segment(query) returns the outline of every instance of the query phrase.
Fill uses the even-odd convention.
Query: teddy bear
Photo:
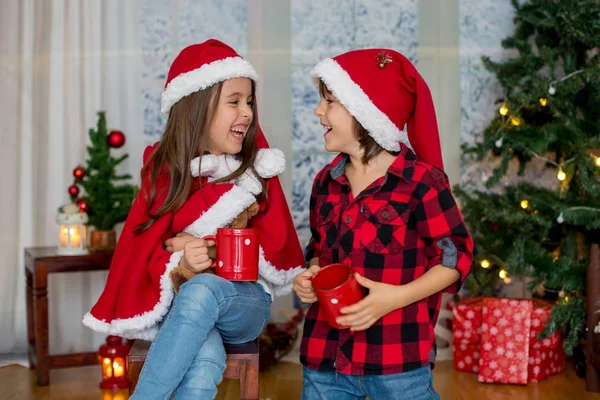
[[[229,228],[242,229],[247,227],[251,218],[259,212],[259,204],[255,202],[243,211],[232,221],[225,227]],[[170,273],[170,277],[176,294],[178,293],[181,285],[197,274],[179,265],[177,265]],[[207,269],[202,273],[213,273],[212,269]]]
[[[230,174],[238,168],[242,164],[235,156],[227,154],[217,156],[208,154],[203,156],[201,162],[198,156],[191,163],[191,173],[193,177],[204,176],[208,177],[209,182],[222,178]],[[285,166],[285,158],[284,153],[277,149],[259,149],[253,166],[257,174],[266,179],[273,177],[282,173]],[[258,196],[262,191],[262,186],[259,180],[254,173],[249,169],[236,179],[233,183],[247,190],[255,196]],[[258,213],[260,208],[257,202],[254,202],[229,223],[225,228],[233,228],[242,229],[247,227],[250,219]],[[174,290],[178,293],[180,286],[197,274],[178,265],[170,273],[170,275]],[[212,269],[207,269],[204,273],[212,273]]]

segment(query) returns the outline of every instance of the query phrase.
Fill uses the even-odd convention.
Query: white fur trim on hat
[[[297,275],[305,270],[303,266],[300,266],[286,270],[279,270],[265,258],[265,254],[261,245],[259,248],[259,274],[264,280],[270,284],[273,290],[273,294],[276,296],[282,296],[290,293],[293,285],[293,281],[296,275]]]
[[[229,57],[224,59],[215,61],[204,65],[199,68],[180,75],[172,79],[166,87],[161,96],[161,111],[166,114],[174,104],[182,98],[197,91],[205,89],[219,82],[238,77],[245,77],[257,81],[259,76],[251,63],[240,57]]]
[[[385,113],[378,109],[361,87],[354,82],[350,76],[335,60],[329,58],[322,61],[310,72],[314,79],[321,79],[332,93],[351,115],[355,117],[381,147],[389,151],[400,151],[400,142],[408,143],[406,133],[396,126]]]

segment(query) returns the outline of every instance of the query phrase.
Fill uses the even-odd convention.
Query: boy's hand
[[[345,307],[340,310],[344,315],[336,319],[337,323],[348,327],[353,331],[361,331],[369,328],[382,317],[390,312],[407,305],[402,297],[402,291],[398,286],[372,281],[356,273],[355,274],[356,279],[360,285],[370,290],[370,293],[364,299],[353,305]]]
[[[180,232],[174,237],[167,239],[164,244],[165,248],[168,252],[173,253],[179,251],[184,250],[184,245],[188,242],[195,239],[195,237],[191,235],[186,233]]]
[[[318,265],[311,265],[309,269],[302,273],[298,275],[294,278],[293,288],[296,293],[301,300],[305,303],[313,303],[317,301],[317,298],[312,286],[312,281],[309,279],[321,269]]]
[[[195,273],[199,273],[205,270],[211,266],[212,260],[209,255],[209,248],[215,246],[215,242],[211,240],[198,239],[194,239],[185,243],[183,250],[184,254],[179,263],[183,267]]]

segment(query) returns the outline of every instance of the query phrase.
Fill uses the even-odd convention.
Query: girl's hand
[[[188,242],[195,239],[192,235],[186,233],[180,232],[174,237],[167,239],[164,244],[165,248],[168,252],[173,253],[179,251],[184,250],[184,245]]]
[[[302,273],[298,275],[294,278],[293,288],[296,293],[301,300],[305,303],[313,303],[317,301],[317,298],[312,286],[312,281],[309,279],[321,269],[318,265],[311,265],[309,269]]]
[[[215,242],[211,240],[198,239],[194,239],[185,243],[183,249],[184,253],[179,263],[184,268],[195,273],[199,273],[205,270],[211,266],[212,260],[209,255],[209,248],[215,246]]]
[[[382,317],[390,312],[407,305],[402,295],[403,292],[400,286],[393,285],[372,281],[356,273],[355,274],[356,279],[360,285],[370,290],[370,293],[364,299],[353,305],[345,307],[340,310],[344,315],[336,319],[337,323],[348,327],[353,331],[361,331],[369,328]]]

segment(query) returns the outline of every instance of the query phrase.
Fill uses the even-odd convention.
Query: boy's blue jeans
[[[346,375],[333,372],[318,371],[303,367],[303,385],[302,400],[363,400],[368,396],[370,400],[390,400],[394,399],[421,400],[437,400],[441,398],[435,391],[432,384],[432,374],[430,365],[403,373],[384,375]]]
[[[147,358],[142,369],[136,389],[130,400],[139,400],[168,399],[173,391],[173,399],[180,400],[195,399],[214,399],[226,365],[226,356],[223,343],[238,344],[254,340],[260,333],[269,319],[271,299],[260,284],[247,282],[231,282],[212,274],[204,273],[196,276],[181,286],[179,294],[175,298],[168,314],[164,318],[159,332],[149,351]]]

